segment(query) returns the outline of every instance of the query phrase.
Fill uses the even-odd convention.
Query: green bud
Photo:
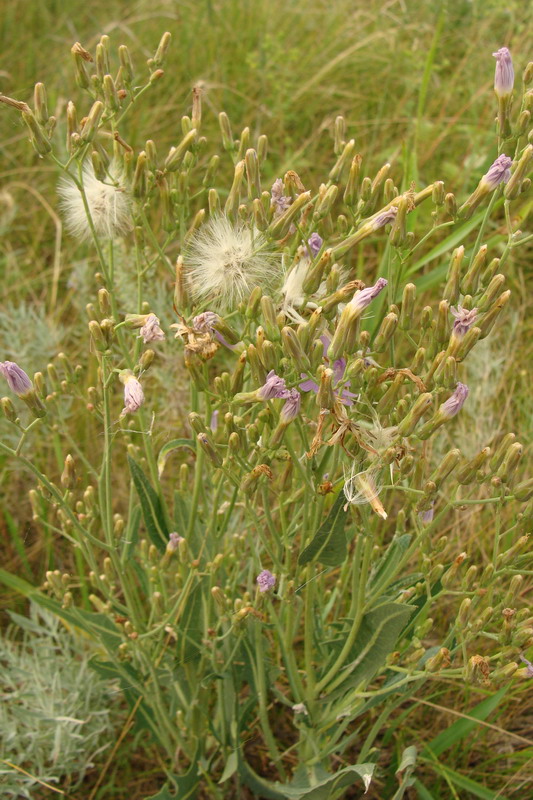
[[[447,275],[447,280],[443,295],[444,298],[451,304],[456,304],[459,298],[460,288],[459,288],[462,264],[464,256],[464,247],[460,246],[454,250],[451,260]]]
[[[444,457],[429,479],[435,484],[438,490],[442,484],[455,468],[461,459],[461,453],[459,449],[451,449]]]
[[[254,149],[251,148],[246,151],[245,160],[247,181],[248,183],[248,197],[251,199],[256,198],[258,199],[261,195],[261,189],[259,167],[259,161],[257,153]]]
[[[93,140],[97,132],[102,116],[105,107],[101,101],[96,101],[91,108],[84,124],[80,132],[80,137],[82,142],[87,143]]]
[[[398,316],[394,313],[388,313],[382,321],[379,331],[374,340],[373,346],[373,350],[378,353],[383,351],[392,338],[396,329],[398,322]]]
[[[470,598],[465,598],[462,602],[457,616],[457,620],[460,627],[464,629],[466,627],[469,617],[471,604],[472,602]]]
[[[448,320],[449,312],[449,304],[447,300],[443,300],[439,303],[434,339],[438,344],[443,344],[449,340],[449,324]]]
[[[413,323],[413,314],[416,298],[416,286],[409,282],[404,288],[402,298],[401,312],[399,325],[401,330],[411,330]]]
[[[2,397],[0,402],[2,407],[2,411],[6,419],[13,423],[15,423],[17,419],[17,416],[15,408],[10,398],[8,397]]]
[[[338,186],[334,185],[329,186],[317,204],[312,218],[317,221],[323,218],[329,214],[336,201],[338,194]]]
[[[164,163],[164,170],[168,172],[173,172],[178,170],[182,164],[186,154],[197,140],[197,133],[196,129],[192,129],[185,135],[180,143],[177,147],[171,147],[168,155]]]
[[[322,409],[333,409],[335,404],[335,398],[332,383],[334,373],[332,369],[327,368],[320,366],[318,370],[319,384],[319,389],[316,400],[317,406]]]
[[[474,481],[478,472],[486,462],[490,455],[491,451],[489,447],[485,447],[471,459],[465,462],[458,471],[456,477],[459,484],[464,485],[468,485]]]
[[[196,438],[202,448],[211,462],[215,467],[220,467],[222,464],[222,459],[220,455],[210,440],[206,433],[199,433]]]
[[[489,334],[503,309],[509,300],[511,293],[509,289],[500,295],[498,299],[490,309],[483,315],[482,319],[477,323],[481,331],[480,338],[483,339]]]
[[[481,336],[481,329],[478,327],[473,327],[469,329],[460,342],[455,358],[459,362],[463,361],[466,356],[475,345]]]
[[[350,170],[343,199],[347,206],[352,206],[356,203],[359,183],[359,178],[362,156],[358,154],[353,157],[351,164]]]
[[[501,290],[505,281],[505,276],[502,274],[498,274],[493,276],[487,288],[477,303],[477,306],[480,311],[485,311],[491,306]]]
[[[259,136],[257,150],[259,162],[260,165],[264,163],[266,159],[268,150],[268,140],[267,136],[263,134]]]
[[[341,153],[336,163],[329,173],[329,181],[334,182],[338,182],[342,180],[343,173],[353,157],[353,155],[355,148],[355,142],[353,139],[342,145],[342,152],[336,151]]]
[[[311,193],[308,191],[300,194],[293,202],[286,211],[282,213],[279,217],[272,221],[269,227],[269,232],[273,239],[281,239],[287,234],[292,223],[295,218],[304,208],[308,203],[311,198]]]
[[[299,371],[304,371],[310,368],[309,360],[302,348],[298,335],[292,328],[285,326],[281,332],[282,343],[283,349],[288,358],[292,360]]]
[[[245,127],[242,131],[241,134],[237,156],[238,160],[244,160],[246,151],[249,147],[250,141],[250,131],[249,127]]]
[[[503,482],[508,483],[511,477],[518,465],[523,453],[523,447],[519,442],[515,442],[509,446],[500,466],[497,471],[497,475]]]
[[[400,423],[398,427],[398,435],[407,437],[412,434],[421,418],[429,409],[431,407],[433,398],[431,393],[423,393],[416,400],[408,414]]]
[[[323,279],[324,273],[327,268],[330,264],[332,260],[332,250],[327,248],[313,263],[308,270],[307,274],[303,282],[303,289],[306,294],[314,294],[318,289]]]
[[[165,61],[168,50],[172,37],[170,32],[165,32],[162,36],[155,54],[153,59],[153,63],[149,64],[150,68],[154,66],[161,67]]]
[[[28,109],[27,111],[23,110],[22,113],[22,117],[30,132],[30,139],[33,146],[37,153],[41,156],[48,154],[52,148],[48,139],[45,135],[32,111]]]
[[[444,201],[445,209],[448,215],[455,218],[457,214],[457,204],[455,196],[453,193],[446,193]]]
[[[488,250],[487,245],[482,245],[477,253],[473,258],[469,268],[460,284],[461,290],[464,294],[476,294],[480,276],[486,265],[487,251]]]
[[[395,247],[401,247],[405,244],[407,231],[406,226],[406,222],[407,214],[411,207],[412,207],[411,202],[406,196],[402,196],[397,203],[397,213],[392,223],[389,237],[391,244]]]
[[[334,153],[337,155],[342,152],[345,145],[346,128],[346,124],[345,120],[343,116],[340,115],[336,117],[334,127]]]
[[[528,171],[529,171],[531,159],[533,158],[533,144],[528,144],[524,149],[520,158],[509,180],[504,188],[504,197],[508,200],[515,199],[520,193],[520,186],[522,181],[526,176]]]
[[[225,204],[225,213],[234,219],[236,218],[238,208],[240,201],[240,192],[245,170],[245,162],[242,160],[235,165],[233,182]]]
[[[490,463],[490,467],[493,472],[496,472],[503,460],[509,448],[515,441],[516,437],[514,433],[507,433],[501,440],[492,457]]]
[[[227,151],[233,151],[235,147],[232,131],[228,116],[225,112],[219,112],[219,124],[222,136],[223,147]]]
[[[533,495],[533,478],[529,478],[521,482],[515,486],[513,492],[515,499],[516,499],[522,502],[527,502]]]

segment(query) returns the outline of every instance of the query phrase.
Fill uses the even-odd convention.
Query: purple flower
[[[323,240],[317,232],[313,232],[307,241],[308,247],[308,251],[311,258],[313,258],[317,255],[321,248],[323,243]]]
[[[425,524],[429,524],[433,521],[434,513],[433,503],[430,508],[426,510],[420,511],[418,515],[419,519]]]
[[[533,664],[527,659],[521,655],[519,656],[520,660],[527,665],[526,673],[528,677],[533,677]]]
[[[480,181],[491,191],[493,190],[501,183],[507,183],[511,175],[510,168],[512,164],[512,159],[506,155],[502,154],[495,160],[487,172]]]
[[[205,311],[193,318],[193,327],[198,331],[202,333],[207,333],[211,335],[224,346],[230,350],[235,351],[237,347],[228,343],[224,336],[215,328],[215,325],[220,318],[215,312],[209,311]]]
[[[462,338],[465,334],[475,323],[477,316],[477,307],[470,310],[465,309],[458,304],[457,308],[451,306],[451,312],[455,319],[453,327],[453,333],[458,337]]]
[[[513,89],[514,83],[514,72],[512,60],[510,52],[507,47],[503,47],[492,54],[496,59],[496,64],[494,84],[494,90],[498,98],[506,97],[510,95]]]
[[[283,182],[281,178],[277,178],[271,188],[271,203],[275,206],[274,215],[275,217],[279,216],[287,210],[292,203],[292,198],[283,195]]]
[[[396,206],[392,206],[387,209],[377,214],[374,218],[370,220],[370,224],[373,230],[377,230],[394,221],[396,217],[398,210]]]
[[[333,361],[333,381],[334,389],[342,381],[346,367],[346,361],[343,357]],[[342,404],[348,406],[352,405],[357,396],[346,388],[344,387],[339,391],[334,391],[335,396],[339,399]],[[313,380],[306,377],[306,373],[301,373],[301,377],[306,379],[299,385],[299,389],[304,392],[312,391],[316,394],[319,390],[318,384]],[[328,348],[331,342],[331,338],[327,333],[320,337],[324,347],[324,357],[329,364],[329,362],[326,356]]]
[[[439,411],[445,418],[451,418],[457,414],[461,409],[468,395],[469,391],[468,387],[465,384],[458,382],[454,393],[440,406]]]
[[[212,412],[210,423],[210,428],[213,433],[215,433],[218,427],[219,410],[217,409]]]
[[[276,577],[268,570],[264,570],[257,576],[256,581],[259,587],[259,591],[263,593],[273,589],[276,583]]]
[[[156,314],[150,313],[141,329],[138,338],[142,337],[145,344],[146,343],[157,341],[161,341],[165,339],[165,335],[160,326],[160,322]]]
[[[355,294],[348,304],[353,309],[357,310],[359,313],[367,307],[371,302],[387,285],[388,281],[384,278],[379,278],[374,286],[365,288],[355,293]]]
[[[33,385],[27,374],[14,362],[8,361],[0,362],[0,372],[5,378],[11,390],[19,397],[23,397],[33,390]]]
[[[169,535],[169,540],[166,548],[167,552],[172,553],[176,552],[178,548],[180,542],[185,539],[176,532],[171,532]]]
[[[285,380],[276,374],[274,370],[271,370],[268,374],[264,385],[257,390],[257,398],[265,401],[273,399],[281,398],[285,399],[289,397],[289,391],[286,387]]]
[[[298,414],[300,410],[301,400],[301,395],[295,388],[288,390],[288,396],[280,414],[281,421],[286,424],[292,421]]]

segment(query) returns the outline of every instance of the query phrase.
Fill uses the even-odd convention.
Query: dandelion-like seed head
[[[241,301],[247,298],[253,289],[258,286],[266,289],[279,269],[279,256],[268,249],[267,240],[262,233],[242,222],[233,223],[223,214],[209,220],[192,239],[185,254],[185,261],[191,294],[196,302],[204,302],[209,301],[211,305],[232,309]]]
[[[368,503],[376,513],[384,519],[388,518],[381,502],[378,498],[382,487],[377,484],[377,470],[372,469],[355,473],[355,467],[353,464],[350,469],[345,471],[345,480],[343,491],[348,504],[357,505]]]
[[[125,235],[131,228],[131,195],[121,169],[114,163],[110,164],[108,181],[103,182],[98,179],[90,162],[86,162],[83,168],[83,185],[91,218],[97,235],[104,239],[114,239]],[[67,226],[72,235],[83,240],[91,238],[92,233],[82,195],[75,183],[68,179],[62,179],[58,186],[60,202]]]

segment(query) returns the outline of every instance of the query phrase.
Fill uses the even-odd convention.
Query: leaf
[[[437,800],[422,783],[417,779],[415,779],[413,784],[417,791],[418,795],[418,800]]]
[[[453,783],[458,787],[483,800],[509,800],[499,791],[494,791],[475,781],[455,771],[439,762],[437,771],[444,775]]]
[[[178,775],[167,773],[169,776],[169,780],[173,785],[176,791],[171,795],[169,786],[165,785],[156,795],[151,796],[145,800],[194,800],[198,791],[200,779],[197,764],[199,753],[198,749],[187,772],[182,775]]]
[[[398,565],[409,546],[412,538],[410,534],[404,534],[392,539],[387,550],[378,563],[370,585],[371,589],[375,589],[376,585],[382,590],[387,587],[388,580],[393,576]]]
[[[194,452],[197,452],[193,440],[181,438],[179,439],[175,439],[168,442],[161,448],[157,460],[158,474],[160,478],[162,474],[168,458],[173,451],[182,448],[186,448],[190,449]]]
[[[352,786],[358,776],[364,783],[365,793],[370,784],[375,766],[375,763],[365,763],[360,765],[352,765],[324,778],[311,787],[303,785],[302,779],[297,778],[288,784],[275,783],[276,788],[284,792],[283,796],[289,800],[329,800],[335,796],[339,790]]]
[[[54,614],[69,625],[80,630],[88,635],[91,639],[101,642],[107,650],[114,651],[122,641],[121,636],[113,622],[106,615],[77,608],[64,609],[58,601],[44,594],[30,583],[19,577],[0,569],[0,581],[6,585]]]
[[[468,712],[467,716],[475,719],[458,719],[426,745],[427,749],[422,751],[422,755],[428,756],[428,753],[437,757],[467,736],[477,725],[476,720],[486,720],[490,713],[497,708],[507,691],[508,687],[504,686],[494,694],[488,697],[475,706],[472,710]]]
[[[405,792],[408,787],[413,785],[414,780],[411,776],[415,767],[417,756],[417,747],[412,745],[403,750],[401,762],[396,771],[396,776],[400,782],[398,789],[391,800],[402,800]]]
[[[190,509],[188,501],[178,490],[175,490],[174,495],[174,521],[178,534],[179,532],[183,536],[188,529],[190,514]]]
[[[326,520],[320,527],[312,540],[299,556],[298,564],[303,565],[315,559],[328,566],[337,566],[345,560],[347,553],[346,540],[344,529],[346,518],[344,508],[346,502],[344,494],[341,490]]]
[[[208,585],[206,579],[200,578],[190,591],[179,619],[176,625],[178,636],[178,658],[180,663],[190,660],[198,655],[201,643],[204,633],[204,617],[203,594],[204,585]]]
[[[128,461],[132,477],[140,502],[144,521],[147,532],[151,540],[160,551],[164,552],[169,539],[169,532],[166,524],[161,505],[161,501],[159,497],[152,487],[141,468],[134,459],[128,456]]]
[[[276,786],[260,776],[252,769],[239,750],[238,757],[238,766],[239,774],[242,780],[252,791],[257,798],[264,798],[267,800],[288,800],[284,790],[280,791],[277,783]]]
[[[237,771],[238,767],[238,756],[237,751],[233,750],[230,754],[226,762],[224,770],[221,777],[218,782],[220,784],[224,783],[227,780]]]
[[[396,603],[386,603],[367,612],[364,616],[349,657],[351,662],[348,666],[351,671],[340,687],[325,698],[326,703],[343,695],[348,688],[363,685],[367,685],[377,672],[385,665],[387,657],[393,650],[400,634],[407,623],[414,608],[407,605]],[[339,647],[343,646],[340,641]]]

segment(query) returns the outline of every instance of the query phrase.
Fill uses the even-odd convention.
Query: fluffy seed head
[[[259,286],[266,289],[279,268],[279,257],[267,249],[267,241],[263,234],[241,222],[233,223],[223,214],[210,219],[191,240],[184,257],[191,293],[197,303],[209,301],[211,305],[232,309],[241,301],[247,298],[255,287]]]
[[[130,210],[131,206],[131,196],[121,171],[117,165],[110,164],[108,181],[104,183],[97,178],[91,163],[86,161],[83,170],[83,184],[90,213],[97,235],[104,239],[114,239],[125,235],[131,228]],[[61,206],[68,229],[75,236],[83,240],[91,238],[92,234],[82,196],[76,185],[70,179],[62,179],[58,186]]]

